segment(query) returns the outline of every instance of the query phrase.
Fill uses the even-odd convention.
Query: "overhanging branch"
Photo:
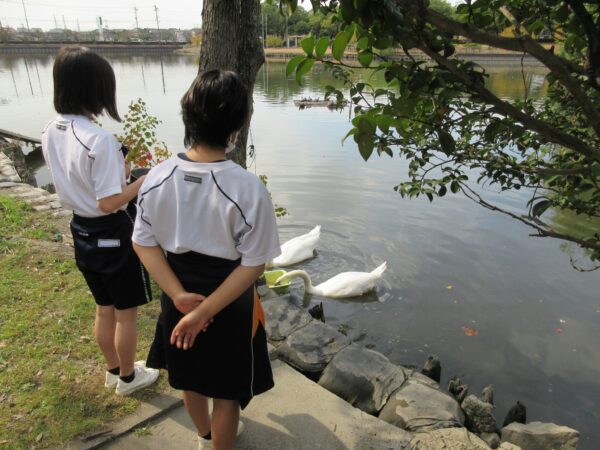
[[[474,42],[494,47],[517,52],[521,52],[525,51],[538,59],[545,64],[551,61],[555,64],[561,64],[567,67],[570,72],[585,75],[585,71],[583,67],[575,63],[557,55],[547,50],[532,39],[512,38],[502,36],[486,32],[472,25],[456,21],[442,14],[430,9],[426,9],[425,14],[425,19],[438,28],[454,35],[466,37]]]
[[[572,76],[571,71],[580,74],[585,74],[584,68],[556,55],[543,47],[528,35],[523,35],[518,38],[508,38],[488,33],[468,24],[461,23],[430,9],[425,9],[425,19],[443,31],[468,38],[475,42],[515,51],[527,52],[546,66],[576,99],[581,106],[587,118],[589,124],[594,130],[596,135],[600,137],[600,113],[594,106],[582,88],[578,80]]]
[[[461,182],[459,185],[461,190],[466,197],[479,204],[487,209],[507,215],[534,229],[538,232],[537,236],[551,237],[566,241],[575,243],[581,247],[598,252],[600,252],[600,242],[582,239],[566,234],[558,232],[553,229],[539,219],[534,222],[526,216],[522,216],[505,210],[487,202],[478,194],[465,184]]]
[[[539,133],[552,142],[561,145],[595,160],[600,161],[600,150],[590,146],[578,138],[574,136],[549,125],[549,124],[526,114],[522,111],[511,104],[500,99],[490,91],[482,84],[474,81],[465,73],[461,69],[457,68],[455,62],[438,54],[424,45],[419,48],[442,67],[448,70],[460,79],[477,94],[480,99],[495,107],[500,112],[506,116],[514,119],[530,129]]]

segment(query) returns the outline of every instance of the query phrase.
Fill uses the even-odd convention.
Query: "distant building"
[[[73,39],[72,35],[68,35],[64,29],[55,28],[48,31],[43,35],[47,41],[56,42],[72,41]]]

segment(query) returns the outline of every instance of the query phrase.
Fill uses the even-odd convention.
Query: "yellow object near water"
[[[265,271],[264,275],[266,282],[268,288],[271,289],[278,294],[285,294],[289,292],[289,288],[291,284],[291,281],[287,281],[279,285],[275,285],[276,280],[287,273],[286,271],[282,270],[273,270],[271,271]]]

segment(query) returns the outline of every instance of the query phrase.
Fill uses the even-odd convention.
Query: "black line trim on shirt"
[[[137,205],[140,211],[140,219],[150,226],[151,228],[152,226],[152,225],[144,216],[144,210],[142,206],[143,200],[145,199],[141,198],[138,203],[138,205]]]
[[[76,134],[74,128],[74,120],[72,120],[71,123],[71,127],[73,134],[79,143],[88,151],[88,155],[87,155],[90,159],[94,159],[95,161],[95,158],[89,155],[89,152],[91,152],[91,149],[82,142]]]
[[[140,194],[142,197],[154,189],[158,188],[159,187],[167,181],[173,175],[175,171],[178,167],[178,165],[176,165],[173,169],[170,174],[159,183],[149,188],[144,192],[143,192]]]
[[[228,196],[220,186],[217,181],[213,171],[211,169],[211,174],[212,178],[220,192],[237,207],[246,225],[251,229],[253,229],[253,226],[249,224],[241,208],[232,198]]]

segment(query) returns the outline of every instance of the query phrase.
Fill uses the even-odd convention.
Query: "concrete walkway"
[[[236,449],[276,450],[327,450],[348,449],[367,450],[402,449],[406,447],[411,438],[411,434],[380,420],[357,409],[305,377],[282,362],[272,361],[276,387],[270,391],[253,399],[249,406],[241,413],[246,429],[238,439]],[[161,449],[193,450],[197,448],[195,429],[184,408],[180,406],[151,424],[142,431],[130,433],[101,447],[105,449],[122,450],[140,450]]]

